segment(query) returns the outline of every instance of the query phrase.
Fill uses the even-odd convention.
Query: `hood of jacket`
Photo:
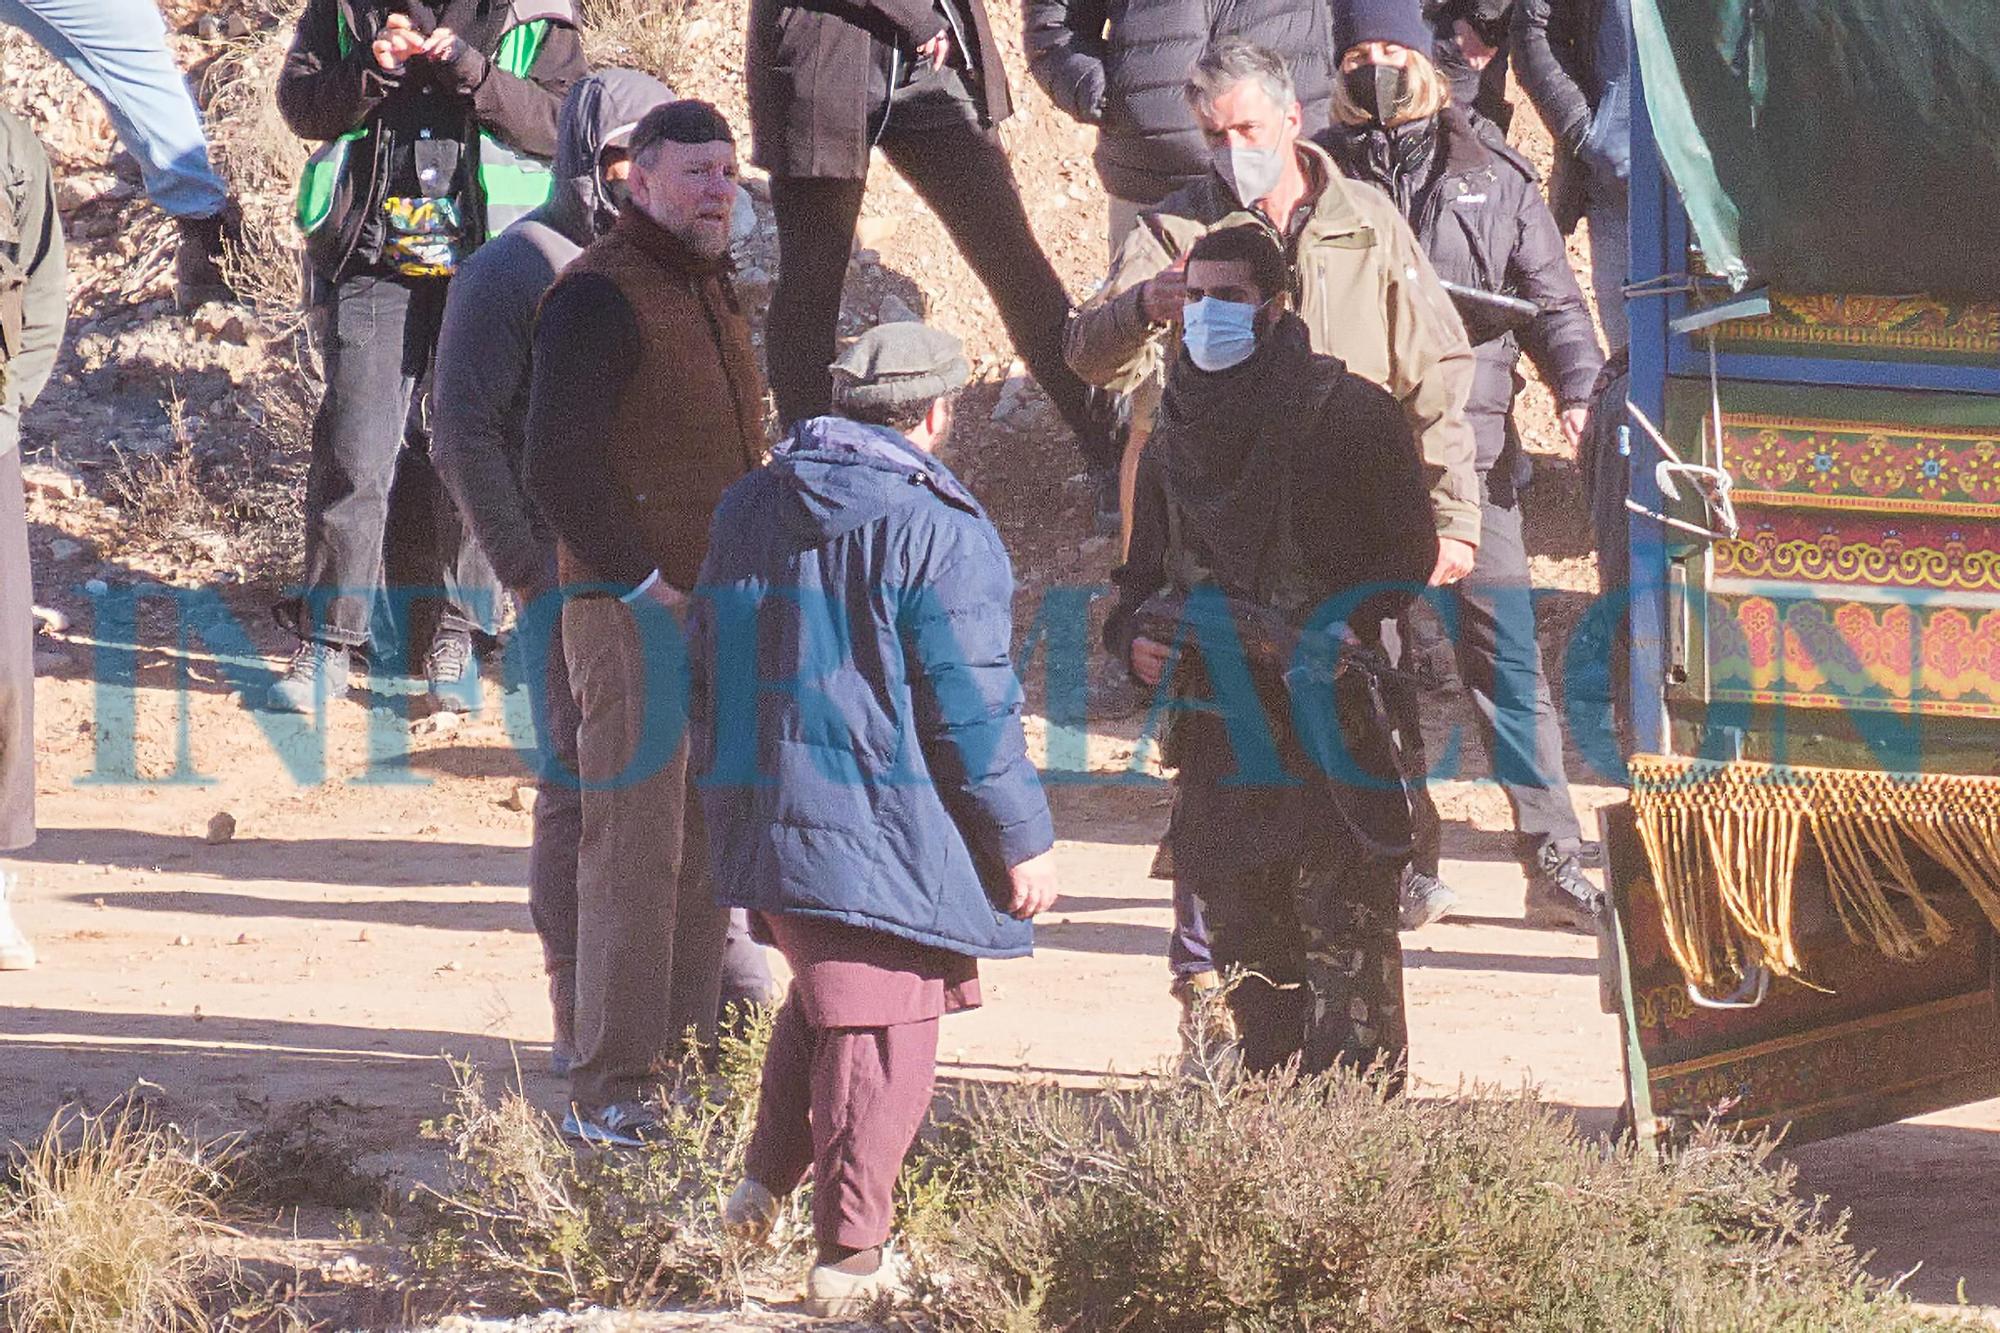
[[[909,506],[932,498],[984,519],[984,511],[963,484],[939,461],[919,450],[895,429],[825,415],[797,423],[788,437],[774,448],[768,467],[785,495],[778,518],[784,537],[803,546],[815,546]]]
[[[571,86],[560,111],[554,169],[556,181],[550,200],[533,215],[582,247],[608,231],[618,214],[599,171],[599,157],[608,141],[620,131],[629,129],[652,107],[674,100],[675,94],[661,81],[641,71],[613,67],[592,73]]]

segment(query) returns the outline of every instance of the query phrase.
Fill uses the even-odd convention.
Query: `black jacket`
[[[523,154],[547,160],[556,153],[558,109],[569,86],[589,71],[570,0],[445,0],[421,7],[463,41],[459,59],[446,67],[413,62],[395,76],[378,67],[369,48],[392,12],[411,12],[410,0],[309,0],[279,78],[276,99],[287,124],[304,139],[330,141],[365,125],[370,131],[347,159],[332,214],[309,240],[308,249],[323,276],[334,277],[372,262],[379,252],[379,205],[388,194],[394,155],[421,137],[453,143],[469,155],[481,129]],[[515,24],[541,18],[553,21],[530,78],[516,78],[492,63],[504,33]],[[342,26],[350,37],[343,55]]]
[[[917,65],[916,49],[949,28],[953,36],[952,77],[979,123],[990,128],[1010,116],[1012,105],[1003,62],[981,0],[750,0],[746,52],[746,80],[753,136],[752,162],[775,176],[866,179],[870,148],[895,121],[890,94]]]
[[[1094,159],[1106,191],[1120,198],[1152,205],[1207,173],[1210,157],[1182,93],[1190,69],[1213,36],[1238,35],[1278,52],[1290,66],[1304,113],[1304,133],[1314,135],[1329,123],[1331,26],[1324,0],[1025,0],[1025,39],[1032,73],[1059,108],[1081,122],[1101,127]]]
[[[1626,22],[1624,8],[1607,0],[1520,0],[1514,9],[1511,47],[1517,77],[1556,140],[1557,149],[1549,191],[1550,204],[1565,235],[1587,211],[1593,191],[1622,196],[1622,190],[1603,167],[1601,159],[1616,155],[1616,145],[1591,144],[1592,139],[1625,132],[1615,124],[1600,124],[1600,110],[1611,84],[1629,81],[1629,71],[1599,69],[1603,24]]]
[[[1406,126],[1392,132],[1343,131],[1329,136],[1327,146],[1347,176],[1382,186],[1403,210],[1442,281],[1531,300],[1541,311],[1517,332],[1506,332],[1475,345],[1476,371],[1465,411],[1476,438],[1476,466],[1482,471],[1493,468],[1508,444],[1508,419],[1516,389],[1515,363],[1524,347],[1564,407],[1587,404],[1603,359],[1586,304],[1568,260],[1563,239],[1542,196],[1532,167],[1491,133],[1481,134],[1468,114],[1453,107],[1435,121],[1427,156],[1416,141],[1421,126]],[[1402,160],[1416,164],[1400,172],[1389,169],[1392,136]]]

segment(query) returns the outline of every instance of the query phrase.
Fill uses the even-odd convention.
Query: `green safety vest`
[[[549,162],[513,149],[483,129],[478,136],[475,188],[485,221],[485,235],[489,238],[547,201],[554,191],[554,174]],[[365,124],[345,133],[311,154],[302,173],[296,202],[296,220],[301,231],[310,237],[331,217],[339,180],[346,169],[352,145],[370,133]],[[509,75],[526,79],[534,66],[546,38],[551,21],[541,18],[506,30],[492,62]],[[354,42],[343,13],[337,22],[340,53],[346,58]]]

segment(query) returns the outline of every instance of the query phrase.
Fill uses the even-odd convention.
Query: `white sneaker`
[[[760,1245],[769,1238],[780,1210],[779,1200],[761,1183],[746,1177],[737,1186],[725,1204],[723,1212],[723,1226],[726,1233],[740,1242],[751,1245]]]
[[[894,1303],[911,1294],[907,1262],[889,1246],[884,1246],[878,1268],[871,1274],[853,1276],[829,1265],[815,1265],[809,1273],[803,1309],[806,1314],[819,1318],[852,1318],[870,1313],[883,1301]]]
[[[0,971],[29,970],[37,964],[37,956],[32,944],[16,923],[12,914],[10,902],[18,877],[14,872],[0,871]]]

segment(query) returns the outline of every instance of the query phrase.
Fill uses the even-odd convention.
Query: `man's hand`
[[[1573,449],[1580,447],[1583,433],[1587,424],[1590,410],[1588,406],[1579,405],[1562,409],[1559,414],[1559,420],[1564,436]]]
[[[386,72],[399,72],[408,60],[424,54],[428,38],[414,29],[408,16],[404,14],[390,14],[387,19],[384,30],[372,43],[371,50],[378,65]]]
[[[1140,294],[1142,310],[1149,322],[1155,324],[1165,324],[1179,318],[1184,307],[1187,290],[1185,276],[1187,258],[1183,256],[1141,285]]]
[[[940,32],[917,48],[917,55],[927,61],[933,70],[942,69],[950,59],[953,49],[950,33],[948,29]]]
[[[1471,68],[1477,72],[1482,72],[1498,54],[1498,48],[1488,44],[1473,26],[1464,19],[1455,20],[1454,29],[1461,51]]]
[[[1050,850],[1010,868],[1009,875],[1012,888],[1012,898],[1008,908],[1009,913],[1017,919],[1028,920],[1052,907],[1057,900],[1059,893],[1054,851]]]
[[[1150,686],[1157,686],[1165,670],[1169,656],[1169,648],[1150,638],[1140,637],[1134,639],[1131,650],[1131,670],[1142,682]]]
[[[1450,537],[1439,537],[1439,551],[1437,561],[1429,581],[1429,586],[1438,587],[1457,583],[1469,574],[1473,567],[1476,551],[1475,545]]]

